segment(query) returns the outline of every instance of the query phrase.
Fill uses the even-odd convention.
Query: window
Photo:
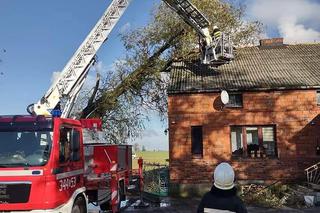
[[[263,147],[266,153],[266,155],[271,156],[275,156],[276,154],[275,150],[276,150],[275,144],[276,146],[275,139],[274,128],[272,127],[264,127],[263,126],[262,131]]]
[[[233,156],[243,157],[262,158],[268,156],[275,157],[277,154],[275,136],[275,126],[236,126],[231,128],[231,136],[230,134],[231,142],[231,148]]]
[[[61,127],[60,129],[59,152],[59,161],[62,163],[70,161],[79,161],[80,159],[80,132],[77,130],[70,128],[65,127]]]
[[[319,107],[320,105],[320,90],[316,92],[317,104]]]
[[[225,106],[230,107],[243,107],[243,98],[241,93],[231,94],[233,93],[229,94],[229,103]]]
[[[203,153],[203,139],[202,130],[202,126],[192,126],[191,129],[191,138],[192,148],[191,146],[192,155],[193,155],[197,156],[202,157]]]
[[[232,127],[231,132],[231,137],[232,153],[233,155],[242,156],[243,154],[243,143],[242,128],[240,127]]]
[[[38,130],[34,131],[0,131],[1,146],[0,153],[0,167],[10,167],[33,166],[43,166],[48,162],[51,150],[52,140],[53,135],[52,131],[47,131]]]

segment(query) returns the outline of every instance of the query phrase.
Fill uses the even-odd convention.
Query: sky
[[[0,114],[26,114],[26,106],[39,100],[50,86],[53,73],[61,71],[65,65],[108,6],[112,0],[57,0],[53,1],[35,0],[22,1],[18,0],[0,0],[0,60],[0,101]],[[265,24],[263,38],[278,37],[283,37],[286,43],[296,43],[320,41],[320,0],[240,0],[236,1],[247,5],[246,20],[258,20]],[[119,34],[126,31],[146,24],[150,19],[151,10],[161,0],[132,0],[131,4],[110,35],[108,40],[100,49],[97,54],[100,62],[105,69],[111,69],[114,62],[124,57],[125,51],[122,45]],[[150,150],[157,149],[168,150],[168,139],[164,132],[167,127],[159,121],[156,115],[151,114],[151,121],[146,124],[147,128],[136,142]]]
[[[247,10],[247,20],[258,20],[262,22],[265,30],[263,37],[267,38],[272,37],[283,37],[285,43],[290,44],[303,43],[316,42],[320,42],[320,0],[246,0]]]

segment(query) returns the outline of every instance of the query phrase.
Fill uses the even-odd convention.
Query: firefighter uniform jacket
[[[204,213],[217,212],[226,213],[230,212],[243,213],[247,213],[246,207],[242,201],[236,194],[237,191],[235,187],[229,190],[223,190],[219,189],[214,186],[213,186],[210,191],[205,194],[202,199],[198,207],[198,213]]]

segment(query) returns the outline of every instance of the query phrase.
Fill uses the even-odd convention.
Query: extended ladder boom
[[[211,38],[207,31],[210,24],[210,23],[207,19],[192,3],[187,0],[162,0],[172,9],[187,23],[196,30],[198,34],[205,38],[209,36]]]
[[[63,112],[62,117],[68,117],[74,102],[93,62],[96,53],[103,43],[108,37],[110,33],[128,6],[131,0],[113,0],[103,15],[78,49],[64,68],[58,79],[50,88],[37,104],[34,104],[33,108],[33,112],[38,115],[50,115],[51,111],[57,107],[62,98],[66,98],[66,108]]]

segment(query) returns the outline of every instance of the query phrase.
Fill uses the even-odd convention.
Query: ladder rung
[[[115,15],[113,16],[109,16],[110,19],[118,19],[119,17],[119,15]]]
[[[106,31],[112,29],[109,27],[103,27],[102,30]]]
[[[125,4],[119,4],[118,7],[120,8],[124,8],[128,6]]]

